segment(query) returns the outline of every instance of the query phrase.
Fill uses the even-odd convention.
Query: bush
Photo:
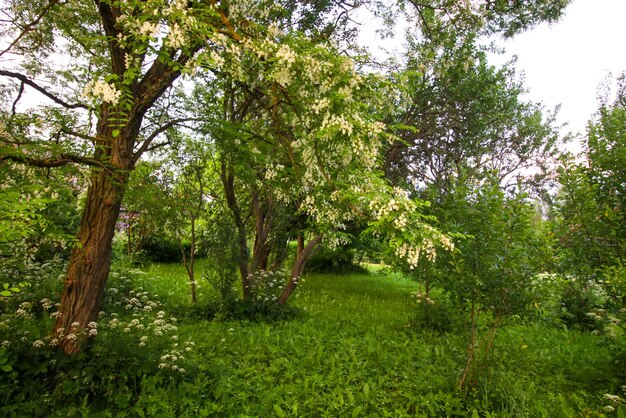
[[[355,251],[352,249],[341,247],[334,250],[323,248],[309,259],[305,268],[305,272],[312,273],[334,273],[338,274],[357,273],[366,273],[369,271],[355,262]]]
[[[453,308],[447,300],[443,297],[427,296],[420,292],[413,292],[412,296],[417,304],[417,312],[414,318],[411,322],[412,326],[416,329],[423,330],[430,330],[439,333],[446,333],[450,332],[460,324],[460,318],[453,312]]]
[[[4,348],[3,363],[13,366],[11,372],[0,374],[0,413],[6,416],[19,414],[34,416],[47,415],[51,410],[77,413],[81,408],[93,410],[122,410],[130,408],[138,401],[148,375],[152,384],[162,386],[183,381],[192,367],[187,358],[195,344],[191,341],[179,341],[177,319],[160,310],[161,304],[141,288],[132,289],[128,274],[113,272],[105,295],[104,308],[97,321],[88,324],[87,331],[93,337],[92,345],[80,354],[68,358],[55,350],[60,338],[50,333],[56,315],[54,302],[47,298],[36,300],[31,293],[8,301],[0,318],[0,345]],[[62,338],[77,338],[72,334],[64,335],[61,330]]]

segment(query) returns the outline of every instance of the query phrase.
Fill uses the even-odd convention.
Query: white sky
[[[517,69],[525,74],[525,86],[530,89],[527,99],[543,102],[549,110],[559,103],[563,104],[557,121],[570,124],[564,131],[584,132],[587,121],[597,108],[597,92],[599,84],[604,80],[610,71],[615,76],[626,70],[626,0],[575,0],[565,11],[565,16],[551,27],[545,24],[539,26],[510,40],[498,43],[506,49],[506,58],[514,54],[518,56]],[[492,62],[497,65],[507,59],[495,57]]]

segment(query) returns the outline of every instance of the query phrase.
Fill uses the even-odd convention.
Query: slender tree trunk
[[[271,208],[264,209],[257,194],[253,199],[253,203],[255,215],[255,239],[252,260],[250,268],[250,272],[255,272],[259,270],[267,270],[268,262],[271,249],[271,243],[269,237],[269,233],[271,229],[273,221],[273,212]],[[271,202],[269,202],[267,206],[271,206]]]
[[[191,244],[190,253],[188,257],[186,254],[183,243],[179,236],[176,235],[177,242],[183,259],[183,265],[187,273],[190,283],[191,295],[192,303],[196,304],[197,300],[196,285],[194,268],[195,254],[195,219],[193,216],[191,219]]]
[[[273,257],[271,265],[272,270],[277,270],[281,268],[286,258],[288,247],[289,239],[280,239],[274,241],[273,245],[273,249],[272,251]]]
[[[299,237],[298,244],[298,252],[297,257],[291,272],[289,280],[279,299],[279,305],[285,305],[293,292],[297,286],[298,281],[310,256],[311,256],[315,248],[323,238],[323,234],[319,234],[312,239],[307,245],[301,247],[304,243],[304,239]]]
[[[86,337],[85,333],[89,323],[96,320],[101,307],[102,298],[110,267],[112,241],[126,184],[126,173],[115,175],[106,170],[93,168],[92,173],[92,181],[87,193],[87,198],[78,234],[78,244],[73,250],[67,269],[61,300],[60,314],[57,318],[54,327],[54,332],[59,340],[59,346],[67,355],[79,352]]]
[[[127,240],[127,254],[130,259],[132,252],[131,247],[132,249],[132,238],[131,236],[132,232],[130,220],[128,220],[127,235],[128,235]]]
[[[470,328],[470,340],[468,344],[467,353],[468,356],[466,366],[463,374],[459,382],[459,390],[463,390],[465,386],[467,380],[472,378],[473,374],[474,362],[474,358],[476,349],[477,341],[477,324],[475,301],[475,296],[473,293],[472,298],[470,316],[470,322],[471,320]]]
[[[246,226],[244,221],[236,198],[234,186],[234,174],[231,166],[223,159],[221,162],[221,178],[225,193],[228,206],[231,211],[238,233],[239,254],[238,257],[238,266],[240,273],[242,288],[242,295],[244,300],[249,300],[250,296],[250,282],[248,266],[249,253],[248,248]]]

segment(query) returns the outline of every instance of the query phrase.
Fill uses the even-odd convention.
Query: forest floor
[[[477,350],[475,376],[458,389],[467,360],[467,328],[462,313],[455,312],[436,291],[432,295],[435,302],[426,312],[413,295],[421,286],[403,276],[376,269],[360,274],[307,274],[284,311],[269,303],[258,313],[216,310],[216,291],[202,275],[204,260],[198,264],[198,304],[191,304],[189,281],[181,264],[153,264],[129,269],[114,265],[92,347],[71,359],[60,354],[48,336],[54,320],[53,302],[45,298],[58,292],[60,272],[56,271],[21,295],[31,302],[14,302],[31,313],[4,320],[3,362],[14,367],[10,373],[0,374],[0,416],[117,417],[447,417],[458,416],[479,417],[626,417],[626,408],[621,398],[626,375],[614,362],[621,356],[604,336],[558,326],[545,317],[508,319],[499,327],[490,352]],[[489,317],[479,321],[478,335],[483,343],[488,339]],[[17,329],[16,336],[5,333]]]
[[[271,321],[240,320],[210,321],[203,317],[203,302],[212,292],[211,286],[200,281],[199,304],[194,308],[189,302],[187,278],[179,265],[154,264],[138,277],[143,287],[161,296],[163,301],[180,319],[179,338],[196,344],[191,360],[193,365],[185,380],[176,387],[165,386],[160,389],[164,410],[153,404],[148,413],[157,416],[171,411],[172,403],[178,405],[176,414],[226,416],[352,416],[543,416],[547,417],[602,416],[610,404],[603,394],[619,391],[620,372],[614,370],[609,349],[597,335],[550,326],[540,321],[511,320],[499,329],[492,350],[485,359],[475,382],[460,392],[457,387],[467,359],[465,332],[461,321],[444,307],[437,307],[435,322],[442,328],[450,328],[449,332],[436,332],[423,327],[418,316],[418,306],[412,295],[419,285],[399,275],[380,272],[344,275],[318,274],[308,275],[290,302],[296,313],[290,318]],[[194,389],[185,394],[185,387]]]

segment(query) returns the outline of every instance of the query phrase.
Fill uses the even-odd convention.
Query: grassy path
[[[610,368],[609,355],[593,335],[550,328],[537,324],[513,324],[502,329],[496,341],[495,359],[499,363],[487,371],[481,384],[473,394],[460,394],[456,389],[456,382],[464,364],[465,353],[463,336],[457,333],[439,335],[416,331],[408,326],[416,310],[410,294],[417,289],[417,284],[399,276],[375,274],[367,275],[309,275],[290,301],[301,313],[294,319],[271,322],[237,321],[215,322],[183,318],[180,329],[180,338],[196,341],[189,378],[175,386],[145,391],[145,409],[155,416],[288,416],[331,417],[472,416],[473,411],[500,411],[490,416],[592,416],[590,406],[603,398],[592,392],[611,383],[605,378]],[[169,307],[176,300],[188,306],[187,285],[181,273],[170,266],[151,271],[147,276],[158,274],[152,283],[165,298]],[[178,275],[177,282],[165,281],[169,275]]]
[[[181,326],[181,337],[193,339],[197,343],[198,372],[206,377],[202,382],[209,390],[201,403],[191,401],[194,395],[189,395],[189,414],[240,416],[410,416],[420,412],[417,405],[424,404],[424,414],[439,415],[438,399],[446,398],[445,392],[453,391],[456,364],[440,346],[426,343],[424,338],[406,328],[415,309],[409,293],[416,290],[416,284],[400,276],[365,275],[310,275],[298,290],[291,303],[301,311],[294,320],[262,323],[244,321],[187,323]],[[424,380],[429,382],[424,394]]]

